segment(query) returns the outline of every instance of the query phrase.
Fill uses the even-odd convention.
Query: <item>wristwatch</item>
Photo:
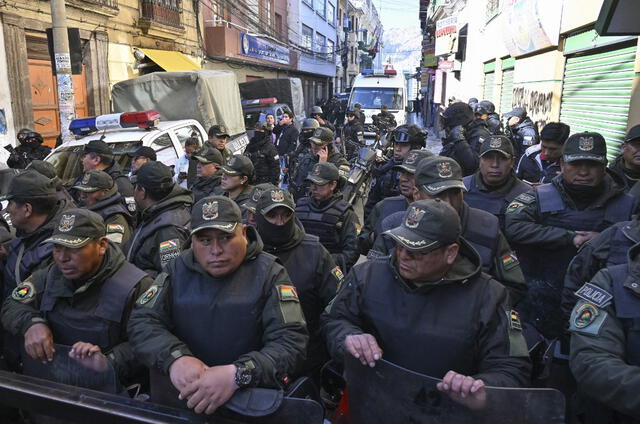
[[[237,369],[235,375],[235,384],[240,388],[246,388],[250,386],[252,382],[253,378],[253,369],[255,368],[251,362],[243,362],[235,364]]]

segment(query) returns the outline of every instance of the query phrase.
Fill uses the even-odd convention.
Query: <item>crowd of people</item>
[[[399,125],[384,107],[374,123],[388,133],[389,151],[374,166],[362,222],[342,194],[355,153],[364,145],[364,116],[359,109],[346,110],[344,121],[316,106],[298,131],[291,111],[258,123],[244,153],[233,155],[225,145],[229,137],[223,125],[212,126],[202,147],[196,138],[186,141],[185,155],[173,169],[158,161],[153,149],[142,147],[131,155],[131,172],[127,175],[119,166],[109,145],[96,137],[86,143],[80,159],[83,172],[71,186],[63,187],[51,164],[21,151],[41,151],[41,142],[29,134],[9,166],[25,169],[13,178],[5,198],[10,224],[1,222],[4,301],[0,315],[4,333],[3,368],[28,374],[22,360],[53,361],[57,345],[71,346],[71,357],[95,369],[113,368],[123,388],[138,383],[154,402],[209,414],[219,409],[239,390],[256,387],[284,389],[302,378],[309,380],[329,411],[337,406],[321,394],[322,368],[330,361],[339,367],[347,354],[371,368],[382,358],[412,371],[443,379],[437,388],[461,404],[486,395],[485,387],[546,387],[561,390],[567,401],[567,423],[640,423],[638,389],[640,350],[636,326],[640,313],[637,246],[640,236],[637,218],[640,171],[640,125],[629,129],[619,156],[609,164],[605,139],[597,132],[573,133],[567,123],[549,122],[540,131],[520,106],[505,114],[504,129],[490,101],[453,102],[440,117],[445,130],[441,152],[426,150],[427,132],[415,125]]]

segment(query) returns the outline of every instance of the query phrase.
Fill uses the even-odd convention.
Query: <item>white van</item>
[[[390,111],[395,117],[398,126],[406,123],[407,117],[406,107],[407,103],[406,82],[404,76],[392,68],[388,68],[383,71],[375,72],[370,69],[362,70],[360,74],[355,77],[350,96],[348,106],[351,110],[356,103],[360,103],[365,117],[365,123],[372,123],[372,116],[378,114],[382,105],[387,105]]]

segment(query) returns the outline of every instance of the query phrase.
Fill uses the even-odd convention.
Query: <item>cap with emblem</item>
[[[514,117],[514,116],[519,118],[520,119],[524,119],[527,115],[527,113],[525,109],[521,107],[515,107],[510,111],[504,114],[504,118]]]
[[[191,222],[192,229],[191,234],[192,235],[204,229],[214,229],[233,234],[238,224],[242,222],[242,215],[239,206],[232,200],[227,197],[215,195],[203,198],[193,206]]]
[[[91,240],[106,236],[104,219],[95,212],[84,209],[69,209],[62,213],[58,222],[56,224],[52,236],[42,243],[51,243],[71,248],[79,248],[85,246]]]
[[[34,170],[38,172],[48,178],[52,179],[57,178],[57,174],[54,165],[48,162],[41,160],[33,160],[27,167],[26,169]]]
[[[230,160],[228,164],[221,167],[222,172],[230,176],[245,176],[249,177],[253,176],[254,172],[254,166],[251,160],[247,156],[241,155],[233,155]]]
[[[147,189],[167,189],[174,185],[173,174],[171,168],[158,161],[151,161],[142,165],[136,174],[135,184]]]
[[[242,206],[242,208],[246,209],[254,213],[256,212],[256,207],[262,193],[267,190],[272,189],[276,189],[277,187],[270,183],[262,183],[255,186],[252,191],[249,198]]]
[[[222,137],[229,137],[228,131],[224,125],[220,124],[221,125],[215,125],[211,126],[207,134],[211,137],[211,136]]]
[[[462,171],[458,163],[452,158],[440,156],[431,156],[420,161],[417,167],[415,175],[415,186],[431,195],[435,195],[449,189],[458,188],[466,190],[463,180]]]
[[[261,195],[257,203],[256,209],[260,214],[265,215],[277,207],[285,207],[295,213],[295,202],[290,192],[277,188],[273,189],[265,190]]]
[[[402,164],[394,166],[393,169],[402,170],[411,174],[415,174],[418,165],[423,159],[434,156],[430,151],[426,150],[419,150],[417,149],[409,151],[406,157],[403,161]]]
[[[82,153],[84,154],[88,153],[92,153],[108,155],[112,155],[113,153],[111,149],[107,143],[102,140],[98,139],[96,140],[91,140],[85,145]]]
[[[214,163],[219,164],[223,163],[222,153],[217,149],[206,145],[196,151],[193,157],[200,162],[206,164]]]
[[[384,233],[408,250],[415,251],[431,251],[458,241],[461,231],[461,225],[459,217],[455,210],[446,202],[439,199],[417,201],[411,204],[405,213],[401,225]]]
[[[55,181],[48,178],[34,170],[25,170],[14,177],[11,181],[7,192],[4,196],[0,196],[0,200],[9,200],[16,198],[34,199],[48,197],[54,197],[56,194]]]
[[[637,126],[632,127],[627,133],[624,139],[624,143],[626,143],[640,139],[640,125],[635,125]]]
[[[133,158],[140,157],[144,157],[149,159],[153,161],[157,161],[157,156],[155,150],[152,148],[148,146],[140,146],[135,152],[129,153],[127,155]]]
[[[93,192],[101,190],[106,190],[110,189],[114,187],[114,183],[112,178],[110,175],[103,171],[92,170],[85,173],[82,178],[81,183],[71,187],[71,188],[85,192]]]
[[[494,151],[499,152],[507,158],[510,158],[514,156],[514,151],[513,146],[509,138],[505,136],[499,135],[494,135],[486,139],[485,139],[480,148],[479,154],[481,157],[485,154],[489,152]]]
[[[323,162],[315,164],[308,176],[305,179],[315,184],[320,185],[324,185],[329,183],[332,181],[338,181],[340,178],[340,174],[338,169],[335,164],[328,162]]]
[[[604,164],[608,163],[606,155],[607,151],[606,143],[604,138],[601,134],[594,132],[584,132],[571,135],[565,143],[563,149],[563,161],[567,163],[580,160],[586,160],[595,161]]]
[[[331,129],[324,127],[320,127],[314,130],[313,136],[308,139],[312,142],[317,145],[322,145],[331,143],[333,141],[334,135],[333,131]]]

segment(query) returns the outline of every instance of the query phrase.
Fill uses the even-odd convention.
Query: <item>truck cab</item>
[[[407,100],[406,85],[404,76],[398,74],[396,70],[388,67],[382,71],[375,71],[371,69],[362,70],[360,74],[355,77],[353,84],[348,105],[349,109],[353,108],[356,103],[359,103],[365,116],[365,123],[373,123],[372,117],[380,112],[382,105],[387,105],[391,113],[393,114],[398,125],[404,125],[407,121],[407,114],[406,110]]]

